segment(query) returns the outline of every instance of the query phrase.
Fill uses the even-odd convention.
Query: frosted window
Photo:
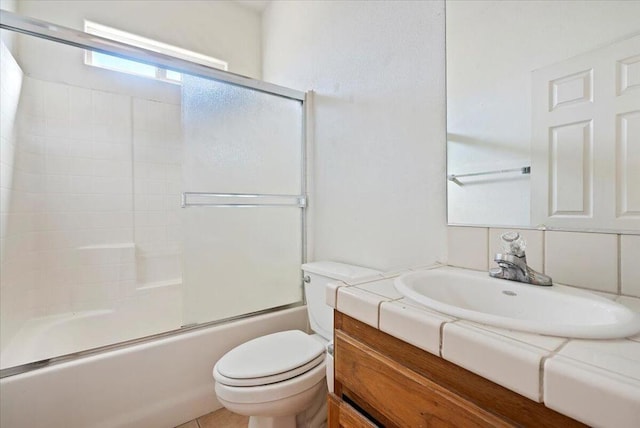
[[[154,78],[156,77],[156,67],[133,61],[101,53],[93,52],[91,65],[112,70]]]
[[[187,60],[196,63],[223,70],[228,70],[228,64],[224,61],[182,48],[130,33],[90,21],[85,21],[85,29],[87,33],[124,43],[133,46]],[[179,83],[182,79],[181,73],[161,68],[92,51],[85,51],[85,63],[94,66],[111,70]]]

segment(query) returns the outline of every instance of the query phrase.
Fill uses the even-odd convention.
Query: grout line
[[[598,366],[597,362],[591,362],[581,359],[578,357],[560,355],[560,357],[570,360],[578,364],[585,366],[592,371],[594,371],[590,369],[594,369],[607,372],[616,374],[621,376],[621,373],[617,372],[609,365],[603,364]],[[550,358],[557,355],[559,351],[567,345],[572,339],[567,338],[566,342],[561,345],[550,355],[546,358]],[[627,342],[632,341],[637,342],[637,340],[627,337],[628,338],[614,339]]]
[[[439,354],[440,358],[443,358],[442,353],[443,344],[444,326],[446,323],[447,322],[443,322],[440,324],[439,333]]]
[[[451,324],[455,323],[459,321],[459,319],[455,319],[452,321],[445,321],[440,324],[439,331],[439,354],[440,358],[444,358],[442,353],[444,336],[444,328],[446,324]]]
[[[378,303],[377,312],[377,325],[376,327],[379,331],[380,329],[380,324],[381,312],[382,304],[386,302],[386,301],[383,300]]]
[[[486,255],[485,259],[486,265],[485,271],[488,271],[491,266],[491,263],[489,262],[490,258],[490,228],[486,228]]]
[[[547,269],[546,266],[546,231],[543,230],[542,233],[542,273],[545,274]]]
[[[619,233],[617,236],[617,294],[620,295],[622,294],[622,242],[622,237]]]
[[[557,355],[560,350],[570,342],[570,339],[565,339],[565,341],[561,344],[554,350],[551,351],[548,355],[544,356],[540,359],[539,370],[539,389],[538,394],[540,402],[544,403],[544,366],[547,360]]]
[[[546,361],[549,357],[550,356],[545,356],[540,359],[539,368],[538,373],[539,371],[539,383],[538,396],[539,402],[545,403],[544,402],[544,366]]]
[[[549,355],[545,356],[540,359],[539,368],[539,384],[538,397],[540,402],[544,403],[544,366],[546,362],[551,356],[552,355]]]

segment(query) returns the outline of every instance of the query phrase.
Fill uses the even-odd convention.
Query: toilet
[[[332,356],[326,356],[333,333],[333,309],[326,304],[326,284],[337,280],[352,283],[379,276],[380,272],[366,268],[328,261],[303,264],[307,309],[311,328],[314,333],[308,334],[299,330],[284,331],[263,336],[241,344],[224,355],[213,367],[216,394],[220,403],[229,410],[249,417],[249,428],[312,428],[324,426],[326,421],[326,403],[327,389],[333,387],[333,375]]]

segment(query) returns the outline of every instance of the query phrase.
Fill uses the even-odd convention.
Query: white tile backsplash
[[[618,289],[618,236],[613,234],[547,231],[545,238],[545,273],[551,276],[554,282],[587,288],[595,290],[616,293]]]
[[[640,297],[640,235],[622,235],[620,244],[621,278],[621,293],[625,295]]]
[[[477,270],[488,270],[488,228],[464,227],[457,227],[453,226],[448,228],[448,264],[454,266]]]
[[[640,255],[640,235],[557,231],[545,231],[526,229],[518,229],[450,226],[448,230],[449,242],[449,265],[479,270],[486,270],[479,258],[486,255],[487,270],[492,267],[494,253],[499,251],[499,236],[506,231],[515,230],[522,234],[527,243],[526,253],[529,266],[536,270],[550,275],[554,282],[589,289],[595,292],[611,293],[606,297],[614,297],[619,294],[640,297]]]

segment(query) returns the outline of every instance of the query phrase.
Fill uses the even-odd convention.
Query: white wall
[[[313,174],[315,183],[310,190],[310,208],[313,219],[313,258],[337,260],[385,270],[397,267],[428,263],[436,261],[445,250],[445,182],[444,3],[440,1],[418,2],[370,2],[354,1],[332,2],[310,2],[278,1],[271,4],[264,13],[263,76],[265,80],[292,87],[314,91]]]
[[[640,31],[640,2],[618,1],[475,1],[451,1],[447,3],[447,69],[448,155],[449,173],[459,174],[479,171],[511,168],[530,165],[531,119],[531,71],[603,46]],[[530,194],[529,177],[515,174],[508,176],[493,176],[476,179],[464,179],[465,186],[448,183],[449,222],[459,224],[530,225]]]

